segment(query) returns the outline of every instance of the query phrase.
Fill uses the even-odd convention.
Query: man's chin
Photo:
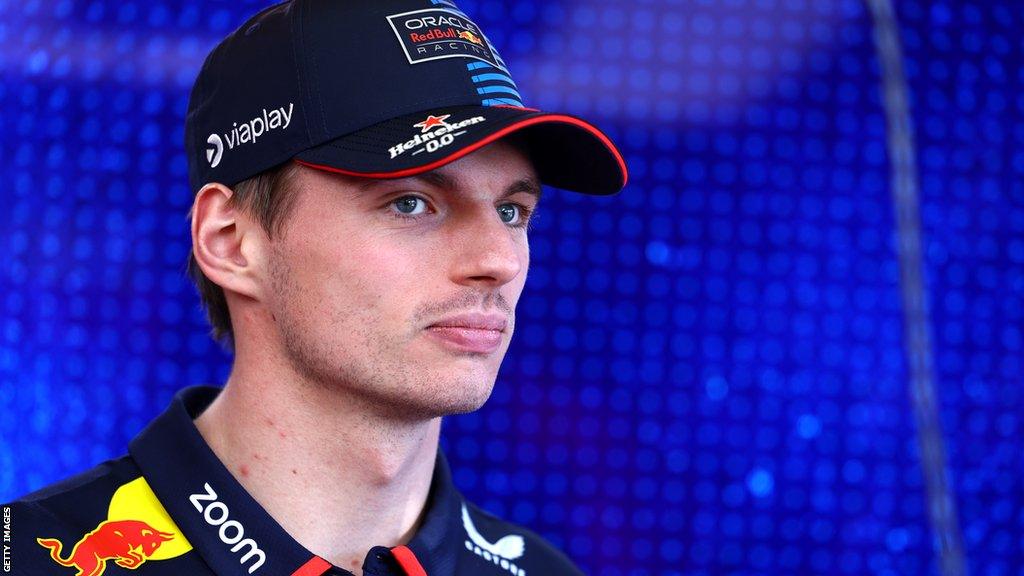
[[[461,387],[454,386],[443,393],[424,399],[423,406],[425,413],[429,413],[436,417],[446,416],[469,413],[480,409],[490,397],[493,387],[493,381],[490,385],[473,387]],[[452,393],[457,391],[461,393]]]
[[[445,382],[441,379],[433,380],[436,385],[426,389],[418,389],[405,394],[389,394],[385,397],[379,396],[371,401],[381,407],[386,414],[408,421],[427,420],[440,417],[469,413],[477,410],[483,406],[489,398],[493,389],[494,380],[492,378],[484,382],[479,380],[469,383],[454,381]]]
[[[489,395],[477,401],[452,405],[445,407],[441,410],[443,416],[447,416],[470,413],[480,409],[486,402],[489,397]]]

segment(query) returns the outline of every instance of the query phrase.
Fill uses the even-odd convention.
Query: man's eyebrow
[[[518,180],[506,188],[502,198],[508,197],[520,192],[530,194],[536,197],[536,199],[539,203],[541,196],[541,187],[538,181],[532,177],[529,177]]]
[[[429,171],[413,176],[413,178],[421,180],[435,187],[443,189],[454,189],[458,186],[455,180],[447,175],[437,171]]]
[[[407,180],[418,180],[435,187],[445,189],[452,189],[456,187],[456,182],[448,176],[439,172],[431,171],[402,178],[377,178],[369,179],[358,186],[359,190],[365,190],[379,186],[383,186],[396,181]]]

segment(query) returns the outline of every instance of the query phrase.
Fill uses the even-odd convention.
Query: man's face
[[[420,419],[479,409],[489,395],[513,333],[516,305],[525,283],[529,264],[529,248],[525,225],[539,198],[539,182],[530,161],[513,146],[499,141],[424,175],[394,180],[357,179],[303,167],[298,173],[295,204],[280,234],[271,240],[271,288],[266,303],[278,330],[275,336],[293,368],[312,383],[345,390],[389,414]],[[451,327],[465,322],[454,317],[477,313],[508,322],[502,331]]]

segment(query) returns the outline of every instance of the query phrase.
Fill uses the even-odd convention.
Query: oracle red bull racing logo
[[[478,59],[497,67],[501,67],[492,46],[486,40],[478,26],[462,13],[447,8],[432,8],[387,16],[388,21],[396,34],[410,64],[415,64],[436,59],[460,57]]]
[[[75,576],[101,576],[106,570],[109,562],[128,569],[136,569],[148,561],[169,559],[183,554],[191,550],[191,545],[173,522],[144,479],[140,477],[118,488],[112,497],[108,510],[107,520],[100,522],[97,527],[80,538],[65,557],[64,553],[66,546],[59,539],[39,537],[36,541],[48,551],[53,561],[62,566],[77,569]]]
[[[175,539],[175,534],[157,530],[145,522],[134,520],[104,521],[94,530],[88,533],[76,543],[71,553],[66,559],[61,557],[62,543],[56,539],[38,538],[37,543],[50,550],[51,558],[60,565],[77,568],[77,576],[99,576],[105,571],[107,562],[112,560],[119,566],[131,569],[139,568],[163,543]]]

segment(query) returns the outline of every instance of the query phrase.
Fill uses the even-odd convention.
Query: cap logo
[[[225,149],[225,142],[228,150],[233,150],[236,146],[256,142],[258,138],[276,129],[286,129],[290,124],[294,109],[294,103],[288,103],[287,107],[282,106],[271,110],[263,109],[259,115],[241,124],[234,122],[230,131],[223,134],[213,133],[208,136],[207,143],[213,147],[206,149],[206,160],[212,168],[216,168],[221,162]]]
[[[425,152],[431,153],[451,144],[460,136],[466,133],[466,127],[486,121],[483,116],[476,116],[450,124],[446,121],[451,115],[447,114],[438,116],[429,115],[423,121],[413,124],[412,127],[421,129],[410,140],[395,145],[389,148],[390,158],[393,160],[408,151],[412,150],[412,156]]]
[[[214,133],[207,138],[207,143],[213,146],[213,148],[206,148],[206,157],[208,162],[212,168],[216,168],[219,164],[221,160],[224,146],[222,140],[218,134]]]
[[[428,133],[433,127],[441,126],[450,127],[445,120],[451,115],[446,115],[438,116],[428,115],[427,119],[421,122],[415,124],[412,126],[421,128],[421,133]]]
[[[492,48],[477,25],[464,15],[454,10],[442,8],[433,8],[386,16],[397,37],[409,63],[414,64],[446,58],[469,58],[483,61],[497,67],[501,67]]]

